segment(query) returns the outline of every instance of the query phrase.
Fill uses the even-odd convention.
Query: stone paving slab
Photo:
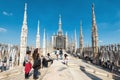
[[[62,61],[60,60],[57,61],[56,59],[49,69],[47,73],[44,77],[43,80],[92,80],[81,71],[79,70],[81,69],[74,69],[63,64],[62,65]]]

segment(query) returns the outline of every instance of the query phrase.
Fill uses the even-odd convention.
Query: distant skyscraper
[[[38,32],[40,32],[39,28],[40,30],[40,24],[38,19],[38,25],[36,38],[36,48],[40,49],[40,33]]]
[[[21,34],[20,47],[20,64],[22,64],[23,63],[26,52],[27,42],[27,36],[28,32],[27,21],[27,3],[25,3],[25,9],[24,14],[24,18],[22,27]]]
[[[43,42],[43,56],[47,55],[46,54],[46,34],[45,29],[44,29]]]
[[[98,35],[96,22],[95,17],[94,8],[94,4],[92,4],[92,43],[93,53],[93,57],[96,58],[98,53]]]
[[[82,53],[83,51],[84,44],[83,39],[82,26],[82,20],[80,23],[80,54],[83,55]]]

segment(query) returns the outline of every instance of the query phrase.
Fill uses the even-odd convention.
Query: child
[[[26,60],[25,67],[25,79],[29,79],[29,72],[31,71],[32,65],[29,60],[27,62]]]
[[[68,55],[66,54],[64,54],[64,62],[67,66],[68,64]]]

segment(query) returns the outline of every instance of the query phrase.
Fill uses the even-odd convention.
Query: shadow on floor
[[[89,77],[93,80],[103,80],[94,75],[90,73],[85,71],[85,67],[81,66],[80,65],[80,70],[83,72]]]
[[[114,80],[120,80],[120,75],[113,74],[112,77]]]
[[[63,67],[61,68],[57,71],[62,71],[68,68],[64,67]]]

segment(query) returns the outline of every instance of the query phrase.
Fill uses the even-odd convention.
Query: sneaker
[[[38,79],[40,77],[33,77],[33,79]]]

